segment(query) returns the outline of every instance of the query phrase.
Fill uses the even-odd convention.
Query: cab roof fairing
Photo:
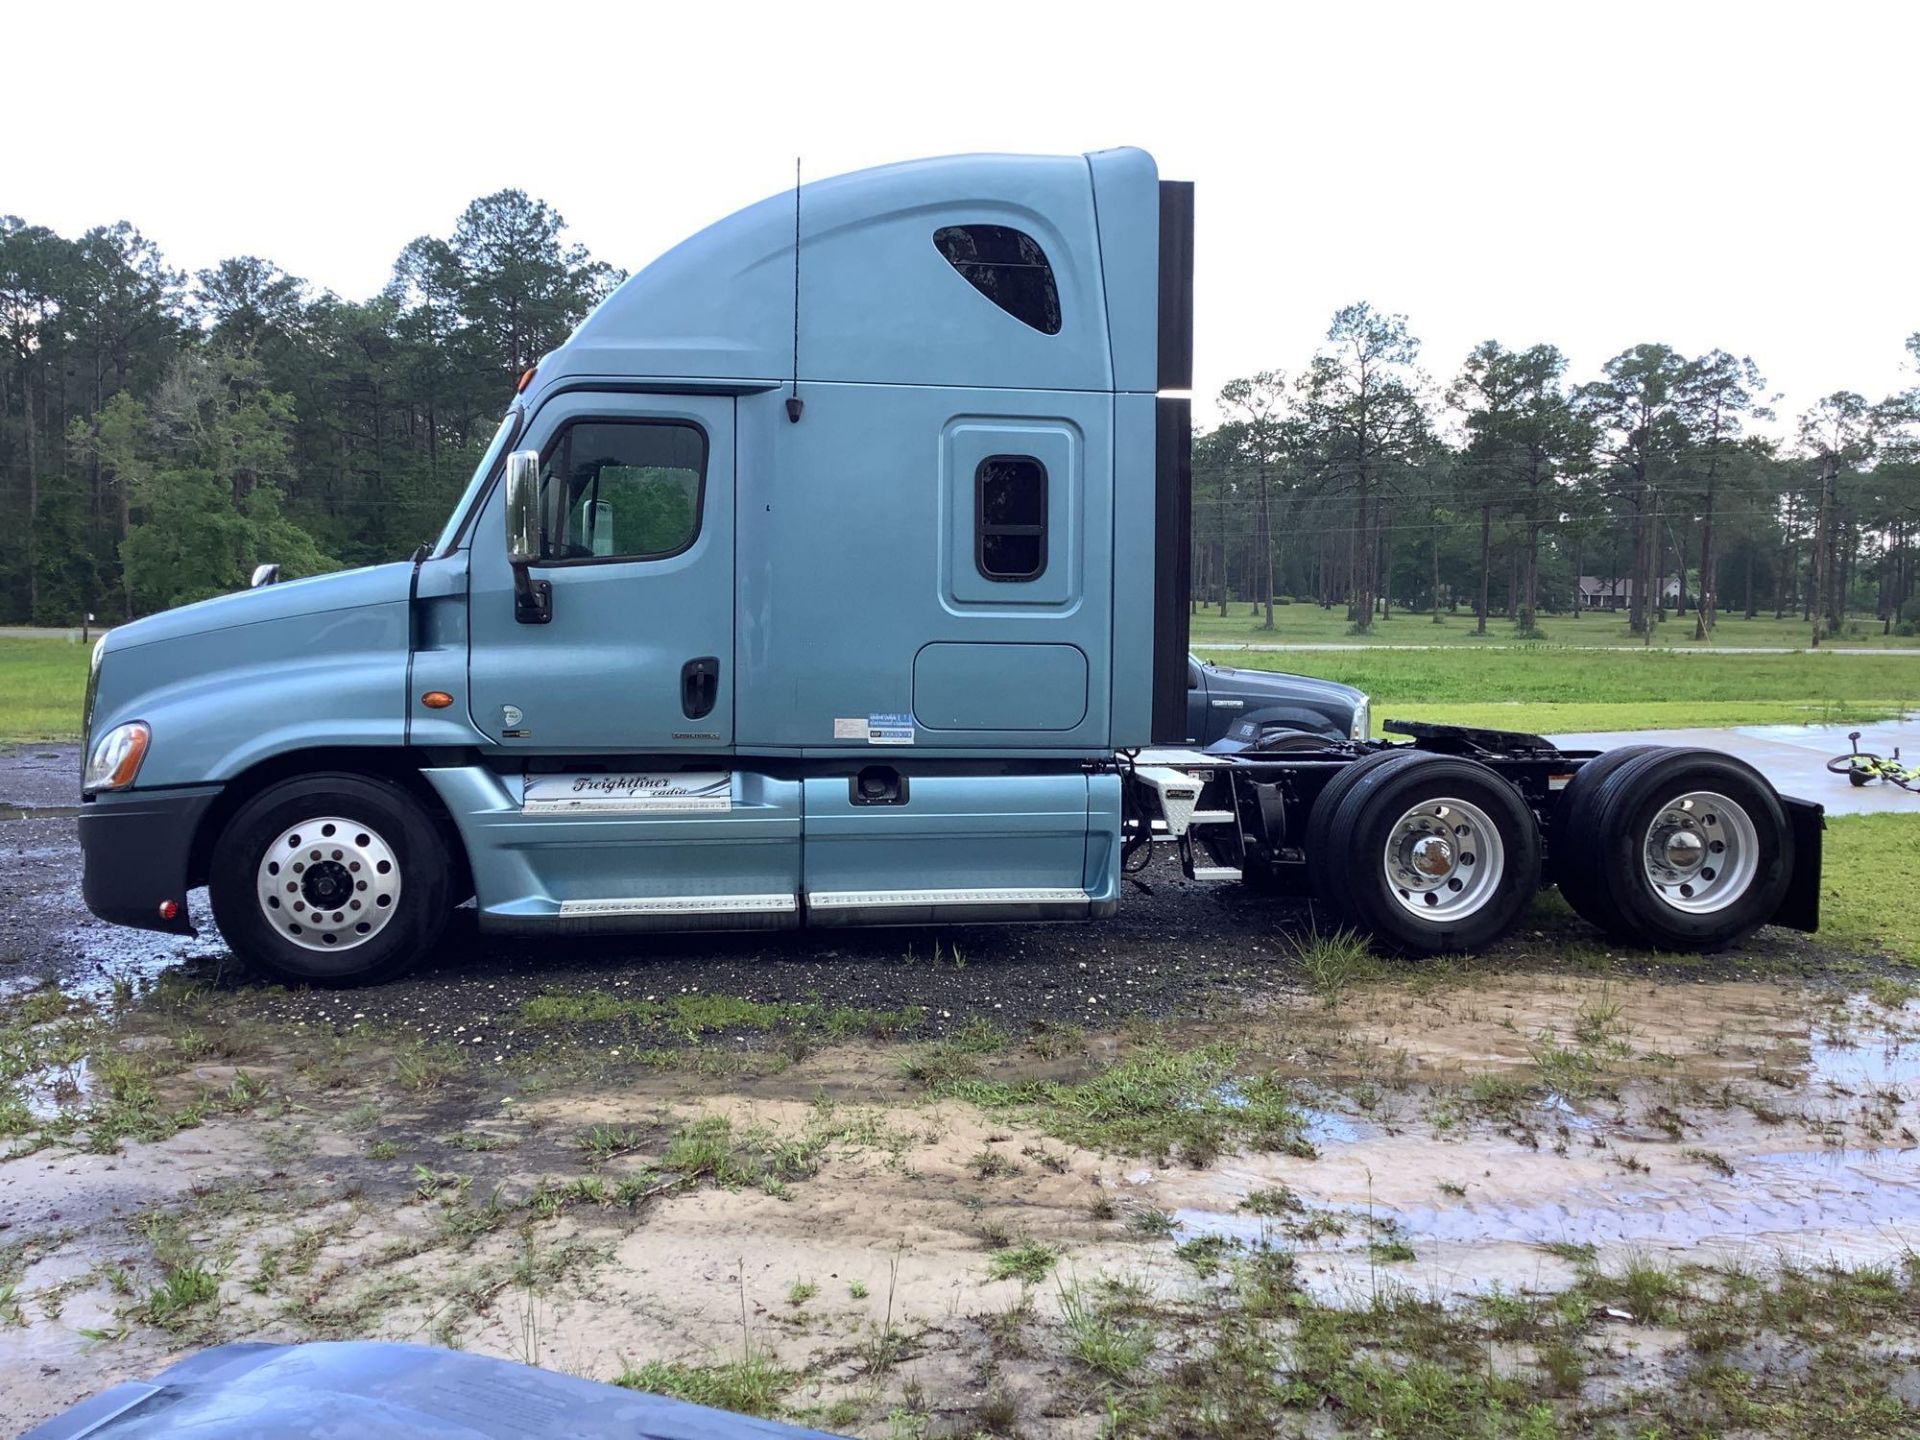
[[[982,155],[916,160],[811,182],[801,189],[800,382],[1092,391],[1154,387],[1158,179],[1151,157],[1135,149],[1073,157]],[[794,195],[790,189],[749,206],[693,235],[629,278],[591,313],[566,343],[543,359],[525,398],[531,409],[555,386],[584,379],[787,382],[793,367]],[[957,224],[1003,224],[1033,235],[1045,252],[1058,286],[1063,324],[1058,335],[1043,334],[1002,310],[953,269],[933,243],[936,229]]]

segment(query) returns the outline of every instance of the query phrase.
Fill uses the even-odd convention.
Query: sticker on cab
[[[609,813],[678,813],[731,810],[731,771],[681,771],[677,772],[554,773],[525,776],[522,813],[562,812]]]

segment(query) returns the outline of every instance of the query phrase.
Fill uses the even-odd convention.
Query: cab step
[[[1191,878],[1197,881],[1217,882],[1240,881],[1243,877],[1242,870],[1234,867],[1216,866],[1196,866],[1191,867],[1190,874]]]

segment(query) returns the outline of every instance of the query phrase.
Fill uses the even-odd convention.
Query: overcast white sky
[[[1198,181],[1197,390],[1204,398],[1236,374],[1303,363],[1336,307],[1360,297],[1409,316],[1429,370],[1444,380],[1475,341],[1558,342],[1583,378],[1614,352],[1643,339],[1752,354],[1789,410],[1840,387],[1878,396],[1904,383],[1902,339],[1920,327],[1920,130],[1914,90],[1920,5],[1808,3],[1217,5],[834,5],[296,3],[13,6],[0,22],[10,132],[0,153],[0,209],[67,232],[129,218],[187,270],[250,251],[351,298],[374,292],[413,235],[445,233],[470,197],[515,185],[553,202],[596,255],[635,270],[693,229],[788,184],[796,152],[812,177],[897,159],[975,149],[1069,153],[1127,143],[1151,149],[1165,176]]]

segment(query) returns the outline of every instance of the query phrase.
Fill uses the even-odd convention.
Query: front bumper
[[[132,791],[99,795],[86,802],[78,821],[83,860],[82,893],[88,909],[96,916],[111,923],[190,936],[196,934],[187,905],[190,857],[201,823],[220,790],[218,786],[150,792]],[[159,907],[170,899],[180,907],[172,920],[162,918]]]

